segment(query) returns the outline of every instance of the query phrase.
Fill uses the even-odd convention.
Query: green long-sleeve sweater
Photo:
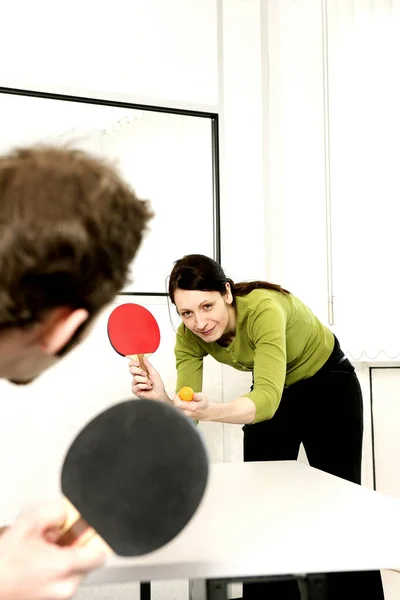
[[[177,373],[177,391],[184,386],[191,386],[196,393],[202,390],[203,359],[208,353],[218,361],[243,371],[253,371],[254,389],[245,395],[254,402],[256,409],[255,423],[272,418],[279,405],[284,387],[312,376],[322,367],[332,352],[334,345],[334,338],[332,332],[318,320],[308,307],[295,296],[282,294],[273,290],[257,289],[245,296],[236,298],[236,332],[234,340],[228,347],[222,347],[216,342],[208,343],[202,340],[182,324],[178,327],[175,350]]]

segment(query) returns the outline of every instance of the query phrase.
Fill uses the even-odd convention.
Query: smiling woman
[[[219,264],[206,256],[191,253],[176,262],[169,278],[169,296],[182,320],[176,335],[175,351],[177,374],[176,390],[189,385],[195,393],[192,401],[183,401],[178,394],[170,399],[159,374],[147,360],[148,377],[134,362],[129,365],[133,378],[132,392],[141,398],[173,402],[183,413],[197,421],[214,421],[244,425],[243,448],[245,461],[296,460],[302,442],[310,465],[355,483],[361,482],[361,456],[363,429],[362,398],[359,383],[353,367],[341,350],[338,340],[301,300],[279,285],[263,281],[235,283],[227,277]],[[240,371],[253,373],[253,384],[250,391],[226,403],[210,402],[203,392],[203,360],[207,355]],[[353,588],[372,600],[382,600],[383,594],[379,572],[354,573]],[[244,584],[244,599],[251,600],[271,596],[271,584]],[[298,599],[298,590],[291,589],[292,581],[279,586],[279,593],[273,598]],[[336,574],[329,585],[341,594],[348,584],[341,574]],[[340,431],[340,444],[336,443]]]

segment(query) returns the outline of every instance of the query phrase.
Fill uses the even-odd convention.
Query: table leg
[[[151,583],[149,582],[141,582],[140,585],[140,600],[151,600]]]
[[[206,580],[206,588],[207,600],[227,600],[227,586],[228,582],[223,580]]]
[[[298,579],[298,583],[300,591],[301,600],[327,600],[326,581],[326,576],[322,574],[323,575],[311,575],[307,576],[303,579]]]

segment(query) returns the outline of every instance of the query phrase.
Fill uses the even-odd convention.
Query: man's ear
[[[61,351],[72,338],[80,326],[88,319],[89,315],[88,311],[84,309],[72,309],[68,307],[60,307],[51,310],[46,316],[43,323],[40,334],[40,346],[45,353],[51,355],[55,355]]]

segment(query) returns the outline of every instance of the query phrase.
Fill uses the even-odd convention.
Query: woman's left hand
[[[208,399],[203,393],[195,393],[192,401],[182,401],[178,394],[174,395],[173,404],[187,416],[192,418],[195,420],[208,420],[209,418],[210,406],[213,404]]]

